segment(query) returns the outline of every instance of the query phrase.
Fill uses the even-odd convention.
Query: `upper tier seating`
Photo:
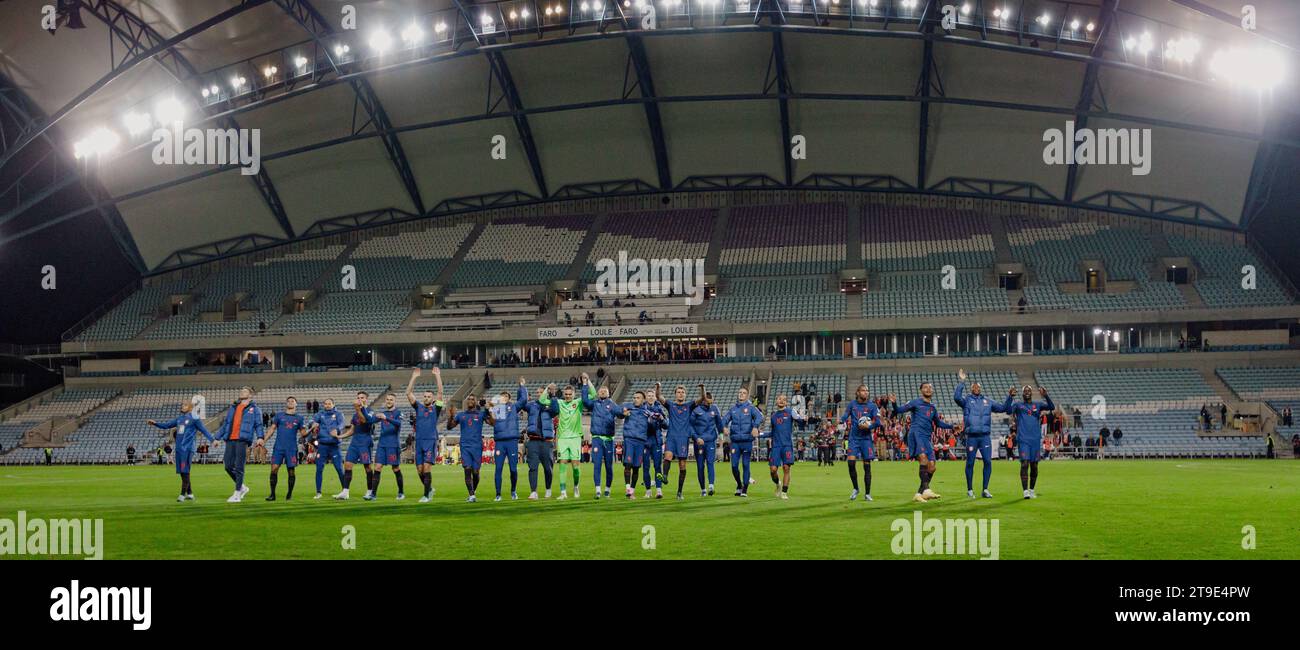
[[[75,339],[80,341],[128,340],[133,338],[159,316],[163,311],[166,299],[171,295],[188,293],[192,283],[188,280],[147,284],[131,294],[102,317],[84,330]]]
[[[200,338],[257,333],[261,323],[271,324],[280,314],[282,302],[290,291],[309,289],[330,263],[337,259],[345,246],[339,244],[281,255],[247,265],[235,265],[217,269],[194,289],[198,296],[194,317],[174,316],[166,319],[144,335],[150,339],[177,338]],[[205,321],[198,318],[201,312],[221,312],[225,300],[238,293],[247,294],[240,309],[253,311],[252,315],[235,321]]]
[[[1065,222],[1024,218],[1007,218],[1008,237],[1014,256],[1025,263],[1036,276],[1024,292],[1030,307],[1041,309],[1070,309],[1083,311],[1180,309],[1186,307],[1186,301],[1173,283],[1152,280],[1150,270],[1156,255],[1147,234],[1141,231],[1116,228],[1087,221]],[[1065,293],[1057,285],[1061,282],[1083,282],[1084,277],[1079,267],[1084,259],[1103,259],[1109,281],[1135,281],[1133,291],[1097,293]]]
[[[834,272],[843,267],[846,254],[845,248],[847,207],[839,203],[806,204],[738,207],[731,210],[719,262],[719,274],[725,277],[809,275]]]
[[[527,291],[514,291],[473,290],[455,292],[443,297],[443,304],[431,309],[420,309],[419,317],[411,322],[410,327],[417,330],[498,329],[504,326],[535,321],[540,311],[539,306],[532,301],[533,295]]]
[[[937,273],[944,265],[951,265],[958,269],[981,269],[991,266],[994,260],[994,244],[985,218],[972,212],[913,207],[865,205],[862,214],[862,256],[865,269],[876,271],[925,271]]]
[[[704,318],[711,320],[727,320],[738,322],[793,321],[804,320],[827,320],[844,318],[847,302],[845,295],[838,291],[836,281],[826,277],[807,277],[803,278],[776,277],[772,278],[738,278],[730,281],[717,296],[709,300]]]
[[[867,317],[935,316],[969,314],[981,311],[1007,311],[1009,307],[1006,292],[1002,289],[983,286],[984,271],[965,268],[955,273],[956,285],[954,289],[942,289],[943,274],[937,269],[926,272],[889,273],[881,276],[881,288],[864,294],[862,301],[862,316]]]
[[[1176,236],[1168,236],[1169,245],[1176,252],[1193,258],[1200,271],[1194,286],[1207,306],[1217,308],[1289,305],[1293,302],[1283,286],[1249,248],[1239,245],[1202,241]],[[1255,268],[1256,285],[1253,289],[1243,288],[1243,269],[1246,265]]]
[[[625,253],[628,259],[680,259],[684,260],[705,259],[716,214],[716,209],[678,209],[655,211],[631,212],[610,214],[597,238],[589,256],[582,277],[587,282],[595,281],[599,275],[595,265],[596,261],[603,259],[618,261],[620,253]]]
[[[318,301],[301,312],[284,316],[275,329],[282,332],[326,335],[356,332],[382,332],[395,331],[410,313],[410,293],[401,291],[342,291],[322,295]]]
[[[458,267],[449,283],[457,288],[543,285],[562,278],[573,260],[592,222],[591,215],[568,215],[562,216],[500,218],[488,224]]]
[[[433,284],[447,264],[454,256],[474,227],[471,221],[451,225],[432,227],[424,230],[374,237],[360,244],[348,258],[347,263],[356,268],[357,290],[373,291],[386,290],[410,290],[420,285]]]

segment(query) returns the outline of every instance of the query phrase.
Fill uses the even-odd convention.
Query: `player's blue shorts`
[[[915,459],[924,454],[928,460],[935,460],[933,446],[930,434],[926,433],[915,435],[909,433],[907,441],[909,456],[910,459]]]
[[[401,448],[397,445],[381,445],[376,448],[374,459],[374,463],[384,465],[396,466],[400,464],[401,460]]]
[[[434,464],[437,454],[437,438],[433,439],[423,440],[417,439],[415,442],[415,453],[414,458],[416,464]]]
[[[332,462],[336,459],[343,457],[338,444],[318,444],[317,449],[317,456],[316,461],[318,466],[323,466]]]
[[[519,448],[518,439],[513,439],[509,440],[496,441],[496,448],[494,454],[494,458],[508,460],[511,465],[517,465],[519,456]]]
[[[967,458],[973,458],[978,453],[983,460],[992,460],[992,450],[991,435],[987,433],[977,435],[968,434],[966,444],[966,448]]]
[[[177,447],[174,451],[174,460],[175,470],[177,474],[184,474],[190,472],[190,467],[194,450],[193,448]]]
[[[297,450],[288,450],[277,447],[272,452],[271,465],[285,465],[291,468],[296,467],[297,461]]]
[[[848,440],[847,456],[849,459],[864,460],[872,460],[876,459],[876,455],[873,440],[868,437],[864,438],[858,437],[850,437]]]
[[[462,467],[477,470],[481,468],[482,462],[482,447],[467,447],[462,444],[460,452],[460,462]]]
[[[692,439],[685,436],[669,436],[666,440],[666,446],[665,451],[672,454],[673,459],[685,459],[688,457]]]
[[[774,446],[770,451],[769,463],[771,467],[787,466],[795,464],[793,447],[783,446]]]
[[[1017,441],[1018,453],[1018,457],[1020,461],[1039,462],[1042,449],[1042,444],[1041,439],[1027,440],[1021,439]]]
[[[643,456],[645,452],[645,441],[638,441],[625,438],[623,444],[623,464],[636,468],[641,466]]]
[[[371,460],[371,448],[372,444],[368,442],[358,442],[354,441],[348,448],[345,457],[345,462],[356,464],[370,464]]]

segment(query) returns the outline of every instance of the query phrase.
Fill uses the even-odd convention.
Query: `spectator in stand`
[[[1121,428],[1116,427],[1111,436],[1113,440],[1114,444],[1118,446],[1121,442],[1123,434]]]
[[[1221,425],[1222,428],[1226,428],[1226,419],[1228,411],[1226,405],[1226,404],[1221,403],[1219,411],[1220,411]]]
[[[1293,454],[1293,458],[1300,459],[1300,434],[1296,434],[1292,436]]]
[[[1283,426],[1293,426],[1292,416],[1292,412],[1290,407],[1286,407],[1283,412]]]
[[[1103,425],[1099,432],[1099,437],[1103,440],[1105,440],[1111,436],[1111,431],[1107,426]]]

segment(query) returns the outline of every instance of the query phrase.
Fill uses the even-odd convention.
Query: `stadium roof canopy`
[[[43,29],[40,0],[0,3],[0,106],[19,126],[0,137],[0,224],[3,244],[72,218],[104,218],[142,270],[168,268],[218,255],[393,220],[565,198],[699,189],[804,187],[985,196],[1095,208],[1237,228],[1247,223],[1271,184],[1270,161],[1278,151],[1300,146],[1271,126],[1296,108],[1289,98],[1300,80],[1293,30],[1300,25],[1300,2],[1260,0],[1255,33],[1241,29],[1240,3],[1223,0],[885,0],[657,0],[655,29],[644,29],[638,0],[403,1],[267,0],[60,0],[60,25],[53,35]],[[258,129],[262,164],[257,175],[230,164],[161,165],[154,162],[153,123],[179,109],[187,127]],[[1094,129],[1151,129],[1151,174],[1135,175],[1131,167],[1045,164],[1044,134],[1070,123]],[[87,203],[57,212],[38,207],[65,187],[84,187]],[[955,28],[945,32],[943,5],[958,7]],[[75,144],[112,150],[74,160]],[[126,114],[147,115],[139,133],[129,134]],[[788,156],[795,136],[806,142],[806,159]],[[491,156],[497,135],[505,137],[505,160]]]

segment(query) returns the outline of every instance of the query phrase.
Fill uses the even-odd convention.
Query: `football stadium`
[[[6,287],[0,343],[0,554],[7,559],[517,559],[868,560],[913,558],[1201,560],[1300,559],[1300,264],[1294,250],[1300,238],[1300,3],[1283,0],[545,0],[12,0],[0,3],[0,268]]]

